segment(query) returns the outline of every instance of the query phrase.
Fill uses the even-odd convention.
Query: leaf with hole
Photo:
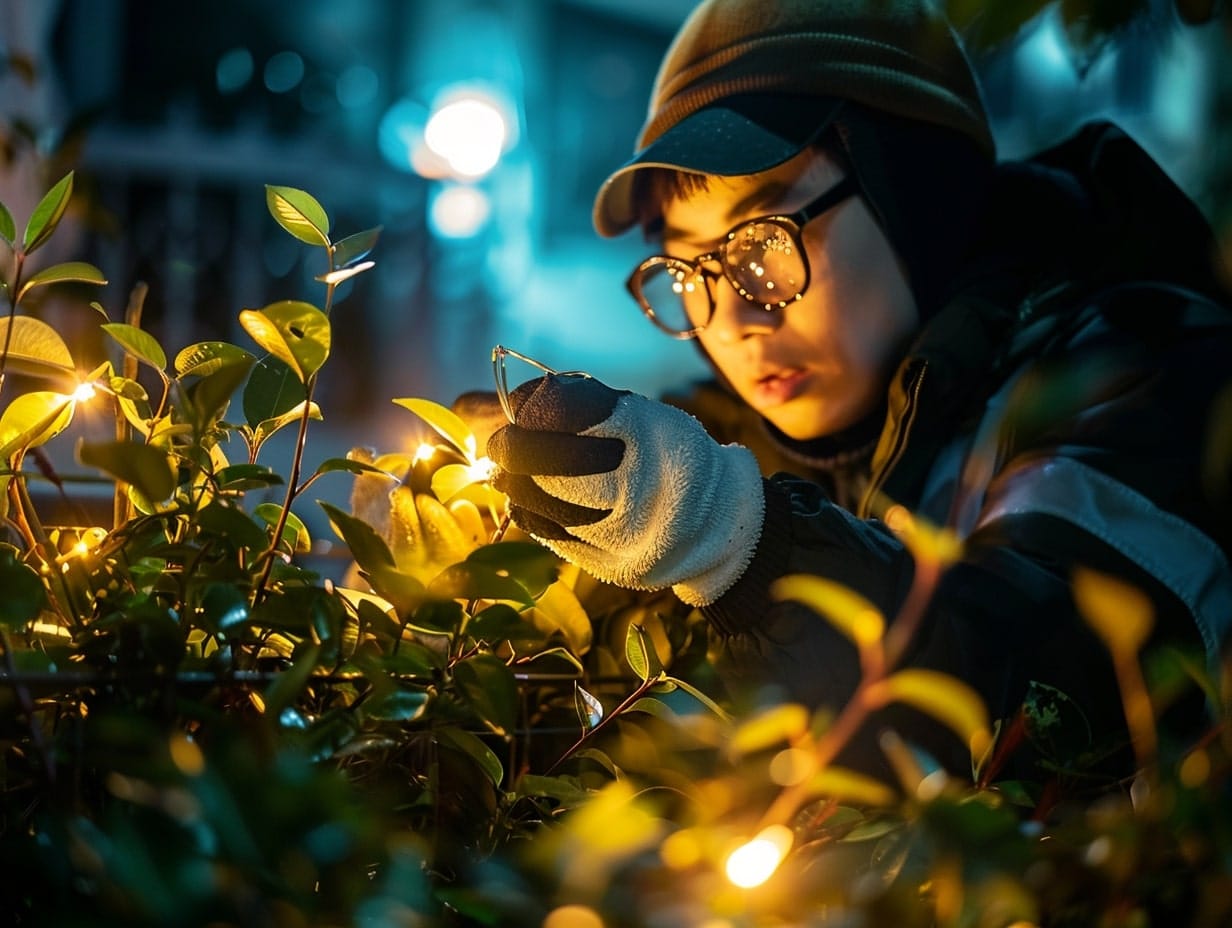
[[[269,305],[260,310],[243,309],[239,315],[242,326],[258,345],[288,365],[305,384],[322,366],[329,355],[331,340],[331,329],[328,317],[313,305],[297,300],[284,300]]]

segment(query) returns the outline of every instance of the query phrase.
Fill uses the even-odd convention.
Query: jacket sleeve
[[[1010,719],[1032,692],[1062,693],[1083,727],[1080,748],[1094,758],[1103,743],[1122,745],[1112,764],[1125,762],[1125,725],[1116,678],[1105,648],[1078,612],[1070,589],[1073,570],[1078,564],[1121,577],[1151,596],[1157,611],[1155,643],[1178,645],[1217,661],[1232,612],[1226,545],[1212,534],[1221,520],[1207,506],[1199,489],[1213,403],[1230,370],[1228,327],[1181,329],[1156,339],[1149,352],[1126,353],[1124,345],[1143,343],[1135,333],[1099,322],[1055,356],[1069,360],[1033,368],[988,451],[996,460],[964,535],[964,556],[943,575],[905,662],[950,673],[977,688],[994,719]],[[878,519],[859,519],[833,505],[811,484],[778,474],[765,483],[767,517],[758,553],[738,585],[703,611],[721,637],[724,678],[739,692],[837,709],[849,699],[860,673],[853,646],[824,619],[798,603],[773,601],[767,591],[775,576],[811,572],[845,584],[873,602],[893,622],[913,577],[912,557]],[[877,767],[876,727],[890,724],[951,768],[967,769],[963,747],[921,716],[897,709],[875,720],[851,753],[857,765]],[[1196,688],[1172,709],[1181,729],[1189,731],[1202,709]],[[1094,379],[1074,376],[1095,370]]]

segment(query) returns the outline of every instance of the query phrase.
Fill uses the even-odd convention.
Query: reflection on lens
[[[700,273],[684,262],[676,261],[664,261],[647,267],[641,276],[641,294],[653,311],[656,322],[663,327],[675,332],[684,332],[707,323],[709,314],[709,301],[705,281]]]
[[[788,230],[773,222],[758,222],[749,224],[738,231],[728,243],[724,255],[726,272],[743,290],[747,298],[767,306],[782,306],[794,299],[802,292],[807,282],[807,271],[802,254],[795,246]]]

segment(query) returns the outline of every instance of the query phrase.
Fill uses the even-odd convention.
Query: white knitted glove
[[[509,496],[513,522],[553,551],[599,579],[625,588],[655,590],[670,587],[685,603],[698,606],[713,602],[738,580],[752,558],[763,525],[764,497],[758,465],[750,450],[737,445],[719,446],[692,415],[628,391],[616,391],[592,378],[550,375],[519,387],[511,396],[516,423],[498,430],[488,443],[488,455],[500,466],[495,485]]]

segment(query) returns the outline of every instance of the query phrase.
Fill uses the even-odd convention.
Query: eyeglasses
[[[589,379],[591,375],[582,371],[557,371],[528,356],[501,345],[496,345],[492,350],[492,363],[497,395],[503,412],[509,422],[514,424],[515,416],[509,396],[509,383],[507,358],[512,357],[536,369],[545,376],[554,376],[560,378],[576,378]]]
[[[809,282],[809,266],[801,235],[804,225],[855,194],[855,180],[849,174],[791,215],[772,215],[748,220],[731,229],[717,250],[699,255],[690,261],[666,255],[654,255],[640,263],[625,284],[649,320],[669,336],[680,339],[693,338],[710,323],[715,307],[710,281],[723,276],[741,297],[773,313],[803,296]],[[717,262],[721,270],[717,272],[704,265]]]

